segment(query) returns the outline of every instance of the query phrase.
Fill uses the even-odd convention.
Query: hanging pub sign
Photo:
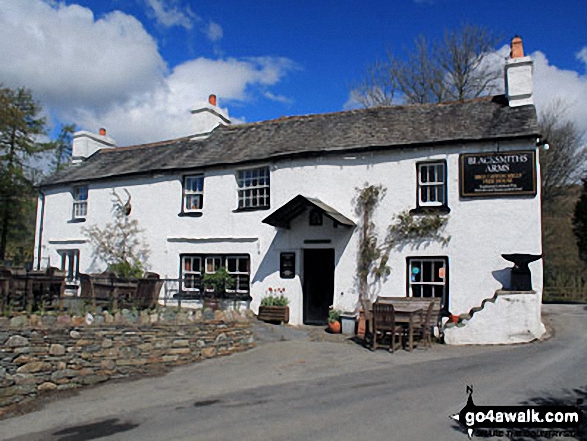
[[[526,151],[518,151],[460,154],[460,197],[491,197],[536,195],[537,190],[536,169],[536,160],[535,151],[530,150]]]
[[[284,279],[295,278],[295,253],[291,252],[284,252],[280,254],[280,277]]]

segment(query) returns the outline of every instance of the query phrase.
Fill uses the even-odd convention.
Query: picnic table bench
[[[408,347],[411,352],[414,341],[414,336],[419,337],[428,345],[431,345],[431,341],[432,327],[437,325],[439,321],[441,312],[440,305],[440,299],[436,298],[393,297],[378,297],[377,302],[383,304],[389,304],[393,305],[395,313],[395,319],[397,323],[404,326],[408,332]]]

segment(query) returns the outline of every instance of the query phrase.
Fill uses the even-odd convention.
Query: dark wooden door
[[[304,289],[304,324],[326,324],[328,319],[329,306],[333,304],[334,284],[334,249],[304,249],[303,257],[304,261],[303,265]]]

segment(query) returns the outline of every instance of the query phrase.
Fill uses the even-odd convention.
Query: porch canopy
[[[352,228],[357,225],[352,221],[333,208],[324,203],[318,199],[298,195],[282,206],[265,218],[262,222],[276,227],[289,229],[291,220],[306,211],[308,207],[319,210],[324,215],[330,218],[337,224]]]

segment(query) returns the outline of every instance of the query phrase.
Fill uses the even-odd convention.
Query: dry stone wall
[[[246,350],[254,346],[253,334],[249,320],[237,313],[219,313],[206,317],[192,313],[157,312],[140,314],[127,312],[113,317],[107,313],[96,316],[76,317],[60,316],[0,318],[0,417],[9,412],[14,405],[25,403],[48,391],[71,389],[99,383],[112,379],[161,373],[171,367]]]

